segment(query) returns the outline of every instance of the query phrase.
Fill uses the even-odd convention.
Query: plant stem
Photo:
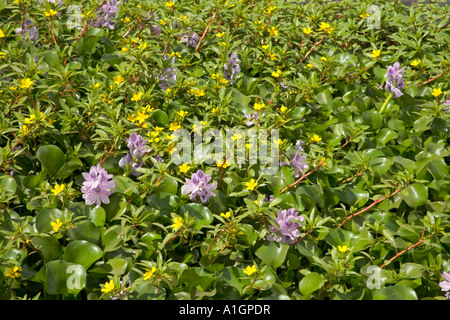
[[[417,246],[423,242],[423,238],[425,230],[424,228],[420,239],[417,243],[416,243],[410,246],[398,253],[393,257],[391,259],[390,258],[388,263],[384,263],[380,268],[382,268],[384,267],[398,257],[404,253]]]
[[[380,110],[381,115],[385,110],[387,106],[392,99],[394,94],[392,93],[391,92],[382,106]]]

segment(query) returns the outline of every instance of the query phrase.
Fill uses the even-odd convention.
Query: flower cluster
[[[441,291],[446,291],[446,293],[445,295],[448,300],[450,300],[450,272],[446,272],[444,271],[442,275],[444,279],[444,281],[440,282],[439,285],[441,287]]]
[[[184,34],[180,40],[188,46],[195,48],[197,45],[200,38],[199,37],[197,33],[190,31],[189,30],[188,34]]]
[[[199,170],[195,173],[193,173],[191,179],[185,179],[185,183],[182,187],[182,194],[189,194],[189,198],[192,200],[197,200],[195,199],[200,198],[201,203],[206,203],[209,199],[216,195],[212,191],[216,189],[217,185],[214,183],[209,183],[211,179],[211,175],[206,174],[201,170]]]
[[[114,19],[115,19],[118,13],[119,7],[118,7],[121,3],[121,1],[113,0],[107,0],[101,7],[97,8],[97,15],[96,20],[94,24],[94,27],[106,27],[110,29],[114,29],[115,27],[115,23]]]
[[[145,153],[152,151],[146,145],[148,140],[143,138],[143,137],[135,132],[133,132],[130,137],[127,141],[127,146],[130,152],[120,159],[119,166],[127,171],[127,166],[131,166],[131,174],[138,177],[141,173],[135,170],[143,166],[141,161],[142,157]]]
[[[401,90],[405,89],[406,85],[404,80],[403,77],[403,72],[405,68],[406,67],[400,68],[399,62],[395,62],[392,66],[388,66],[387,71],[388,78],[387,79],[385,83],[385,89],[390,93],[392,93],[394,98],[398,98],[404,94],[399,90]]]
[[[173,66],[175,62],[175,57],[172,57],[171,62],[171,67],[165,69],[159,80],[160,80],[160,84],[159,85],[161,89],[165,91],[175,83],[176,83],[177,79],[175,69]],[[166,61],[167,57],[165,57]]]
[[[293,244],[300,235],[300,231],[298,229],[301,225],[304,220],[304,216],[299,216],[295,208],[290,208],[290,209],[278,211],[276,221],[279,225],[279,229],[273,226],[269,226],[269,231],[273,234],[271,234],[266,238],[270,241],[274,241],[286,244]]]
[[[100,207],[102,202],[108,205],[109,201],[109,197],[114,191],[111,190],[115,187],[115,180],[110,180],[113,176],[112,174],[108,174],[106,170],[101,167],[100,163],[96,166],[91,166],[89,173],[82,173],[85,180],[81,188],[83,200],[84,198],[87,205],[91,205],[95,203],[96,207]]]
[[[18,27],[15,31],[16,33],[21,35],[22,39],[23,39],[25,40],[28,36],[31,41],[36,42],[38,39],[39,35],[39,31],[32,21],[28,19],[26,19],[24,24],[19,29]]]
[[[227,80],[233,80],[233,79],[236,75],[240,73],[241,69],[239,65],[239,60],[236,52],[234,52],[228,57],[230,58],[226,64],[224,66],[224,75]]]
[[[295,170],[295,178],[298,178],[301,174],[302,176],[303,171],[309,168],[309,165],[305,162],[306,156],[306,155],[301,156],[300,151],[297,151],[291,158],[290,163],[291,167]]]
[[[252,113],[254,114],[244,113],[244,116],[249,120],[246,122],[246,126],[251,126],[255,124],[255,121],[258,121],[259,119],[258,113],[256,112]]]

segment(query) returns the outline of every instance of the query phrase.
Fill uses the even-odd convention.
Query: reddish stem
[[[390,263],[391,262],[404,253],[417,246],[423,242],[423,238],[425,230],[424,228],[420,239],[417,243],[416,243],[410,246],[398,253],[393,257],[391,259],[390,258],[388,263]],[[382,268],[386,266],[388,264],[384,263],[380,268]]]

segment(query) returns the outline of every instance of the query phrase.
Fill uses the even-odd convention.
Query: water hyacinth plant
[[[175,0],[171,1],[81,0],[0,1],[0,300],[242,300],[248,302],[262,300],[270,307],[273,300],[447,300],[450,296],[449,284],[450,260],[450,97],[449,6],[441,1],[323,1]],[[165,316],[179,317],[181,308],[165,308]],[[273,307],[270,316],[279,316]]]

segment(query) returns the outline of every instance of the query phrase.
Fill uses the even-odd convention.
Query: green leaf
[[[283,244],[276,242],[269,242],[268,244],[260,246],[255,253],[262,261],[275,270],[284,263],[289,247],[289,245]]]
[[[414,183],[409,186],[400,192],[400,194],[402,198],[407,204],[407,205],[411,207],[416,208],[423,205],[427,202],[428,198],[428,190],[426,186],[420,183]]]
[[[3,188],[3,190],[12,194],[15,194],[17,189],[17,184],[14,178],[9,176],[1,176],[0,179],[0,188]]]
[[[47,233],[54,229],[51,224],[51,222],[56,222],[56,219],[62,219],[63,215],[63,212],[56,208],[44,208],[37,214],[35,222],[36,228],[39,232],[43,233]]]
[[[45,145],[47,146],[42,146],[38,148],[37,153],[37,157],[47,171],[50,177],[53,177],[64,164],[65,162],[65,156],[63,152],[62,152],[60,148],[54,145]]]
[[[155,124],[159,126],[163,126],[163,127],[167,126],[169,122],[169,118],[166,112],[162,110],[158,109],[159,110],[154,111],[150,117],[150,119],[156,122]]]
[[[89,221],[83,221],[79,223],[74,227],[74,228],[68,231],[68,233],[69,237],[73,240],[85,240],[90,242],[94,244],[98,244],[100,237],[100,233],[96,226],[93,222]]]
[[[31,242],[36,249],[42,257],[44,261],[50,261],[55,259],[59,257],[62,253],[62,248],[60,244],[56,238],[52,236],[46,235],[41,235],[35,236],[31,239]]]
[[[382,125],[382,118],[383,120],[382,114],[377,111],[367,111],[362,114],[364,124],[368,125],[374,131],[379,129]]]
[[[319,273],[313,272],[312,272],[308,274],[299,282],[299,290],[302,294],[306,296],[310,294],[319,289],[323,283],[323,280]]]
[[[328,88],[318,93],[316,98],[318,103],[322,105],[328,105],[332,98],[331,95],[330,91]]]
[[[206,207],[201,204],[193,203],[187,203],[189,204],[185,204],[179,209],[182,214],[186,213],[192,218],[194,216],[195,220],[193,228],[197,230],[201,230],[204,226],[210,225],[214,218],[212,212]]]
[[[102,257],[102,250],[96,245],[87,241],[83,240],[76,240],[69,243],[66,248],[64,255],[63,260],[74,263],[82,265],[86,270],[96,261]]]
[[[79,170],[83,168],[83,164],[80,159],[74,157],[67,160],[57,174],[57,178],[62,179],[64,179],[70,176],[75,170]]]
[[[45,266],[45,272],[44,289],[47,294],[54,295],[63,294],[61,295],[72,294],[76,294],[84,288],[86,284],[86,270],[80,265],[71,263],[61,260],[49,261]]]
[[[417,295],[415,291],[410,287],[406,285],[399,284],[392,286],[378,290],[374,290],[372,296],[373,294],[373,300],[418,300]]]

